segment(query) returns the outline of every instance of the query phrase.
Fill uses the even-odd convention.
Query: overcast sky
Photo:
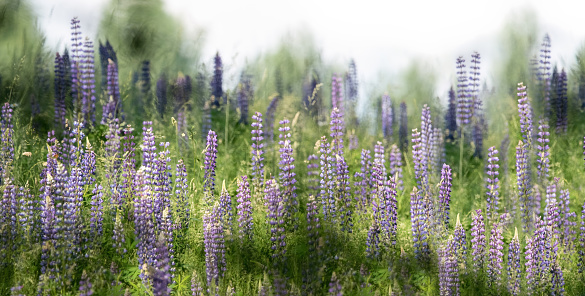
[[[526,9],[533,10],[538,18],[540,32],[548,32],[551,36],[553,61],[565,66],[573,62],[575,50],[585,41],[585,26],[583,20],[585,4],[574,4],[580,1],[529,1],[507,0],[471,1],[467,0],[447,1],[385,1],[363,0],[359,1],[305,0],[285,1],[263,0],[244,1],[210,0],[206,1],[166,0],[164,9],[181,20],[187,29],[203,28],[206,32],[203,54],[204,61],[210,61],[214,53],[219,50],[226,61],[235,63],[234,68],[238,68],[245,60],[274,47],[286,32],[305,28],[312,32],[326,60],[347,64],[350,58],[355,58],[360,82],[374,81],[381,73],[391,76],[398,73],[408,65],[409,61],[415,58],[424,60],[441,70],[440,84],[448,85],[439,89],[440,96],[448,86],[449,79],[454,77],[454,61],[459,54],[468,57],[475,49],[482,54],[482,76],[489,81],[492,74],[489,62],[498,57],[497,36],[506,21]],[[74,16],[79,16],[83,33],[91,37],[95,35],[103,9],[109,0],[31,0],[41,26],[47,36],[49,45],[61,48],[69,42],[69,21]]]

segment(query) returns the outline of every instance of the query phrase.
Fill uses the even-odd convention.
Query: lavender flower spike
[[[237,199],[238,205],[237,207],[239,227],[239,235],[242,242],[245,240],[250,240],[251,242],[253,232],[252,225],[253,227],[252,214],[251,195],[250,193],[249,184],[247,180],[247,176],[242,176],[240,181],[238,183],[238,190]]]
[[[485,246],[486,241],[485,234],[484,217],[483,219],[482,210],[478,209],[472,219],[472,227],[471,231],[472,241],[471,239],[473,261],[475,270],[478,271],[482,269],[484,265],[485,255],[486,255]]]
[[[491,230],[489,254],[489,260],[487,268],[488,278],[489,279],[488,284],[491,286],[495,284],[497,285],[501,280],[502,267],[503,259],[503,232],[502,225],[500,221],[494,221]]]
[[[439,209],[437,218],[444,224],[446,230],[448,229],[449,225],[450,198],[451,194],[452,179],[452,175],[450,166],[444,163],[441,173],[441,179],[439,193]]]
[[[520,295],[521,272],[522,274],[520,251],[520,243],[518,237],[518,232],[516,227],[515,229],[515,233],[513,238],[509,245],[508,254],[508,262],[507,266],[508,276],[508,291],[513,295]]]
[[[544,187],[548,182],[550,161],[549,159],[550,153],[549,142],[549,138],[550,133],[548,132],[549,126],[543,119],[539,120],[538,132],[538,136],[537,140],[538,144],[537,148],[538,150],[538,156],[537,163],[538,161],[537,172],[538,176],[540,180],[540,182]]]
[[[468,86],[466,73],[465,68],[465,61],[462,56],[458,57],[456,62],[457,74],[457,99],[458,97],[457,106],[457,116],[459,120],[461,125],[468,125],[471,121],[471,115],[470,105],[468,97]]]
[[[382,96],[381,118],[383,137],[389,141],[393,134],[393,122],[392,103],[389,95],[387,94]]]
[[[486,169],[487,173],[487,178],[486,183],[487,191],[486,218],[490,221],[495,221],[497,217],[498,210],[499,194],[499,179],[498,177],[499,173],[498,171],[499,167],[498,150],[496,150],[495,146],[489,147],[488,158],[488,164]]]
[[[204,170],[205,168],[204,179],[204,189],[203,187],[204,198],[206,205],[211,206],[213,198],[213,194],[215,186],[215,175],[217,152],[217,137],[214,131],[210,130],[207,136],[207,142],[205,151]]]
[[[532,131],[533,127],[531,106],[527,96],[526,88],[521,81],[521,83],[518,83],[517,93],[518,99],[518,110],[520,118],[520,130],[525,143],[531,148],[532,136]]]
[[[251,162],[252,166],[252,181],[254,189],[255,194],[260,194],[261,190],[259,189],[264,182],[264,160],[263,153],[264,143],[262,119],[262,115],[260,112],[256,112],[252,117],[253,121],[251,125],[252,127],[252,139],[251,137],[252,142],[251,146],[252,150],[252,158]]]

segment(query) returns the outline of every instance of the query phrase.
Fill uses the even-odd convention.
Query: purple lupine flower
[[[474,157],[481,159],[483,158],[483,140],[484,128],[484,124],[482,124],[483,119],[482,118],[482,114],[478,115],[478,119],[473,123],[472,130],[472,138],[474,145]],[[479,111],[479,108],[478,110],[475,111]]]
[[[205,168],[204,179],[204,186],[203,190],[204,196],[204,200],[206,205],[211,206],[213,198],[213,194],[215,186],[215,172],[216,168],[217,148],[217,137],[214,131],[210,130],[207,136],[207,142],[205,151],[204,170]]]
[[[527,238],[526,241],[525,255],[526,277],[528,284],[534,284],[538,271],[539,260],[537,257],[536,236],[531,238]]]
[[[286,296],[288,293],[286,286],[287,286],[287,278],[279,273],[277,270],[272,270],[271,273],[272,273],[273,281],[274,292],[273,295],[278,296]]]
[[[389,174],[391,178],[394,178],[397,185],[397,189],[401,191],[404,189],[403,181],[402,168],[403,164],[402,163],[401,152],[396,144],[393,144],[390,149],[389,158]]]
[[[279,133],[280,156],[279,169],[280,167],[279,179],[282,187],[281,191],[286,208],[287,215],[293,215],[297,210],[298,203],[296,191],[296,181],[294,169],[295,169],[293,152],[289,122],[286,118],[278,123],[282,126],[279,127],[280,135]]]
[[[314,196],[310,195],[307,202],[306,209],[307,207],[307,212],[306,216],[307,220],[307,232],[309,251],[309,259],[311,263],[307,272],[307,281],[311,282],[310,279],[317,274],[322,253],[322,249],[319,244],[319,240],[321,239],[321,231],[320,233],[321,226],[321,222],[318,214],[319,212],[319,205],[315,200]],[[312,285],[313,287],[316,285]],[[311,281],[316,282],[318,281]]]
[[[552,266],[551,269],[551,295],[564,295],[565,289],[564,290],[565,282],[563,272],[563,271],[558,261],[555,261]]]
[[[83,270],[82,276],[80,281],[79,284],[79,295],[82,296],[89,296],[93,295],[93,292],[92,285],[88,278],[87,274],[85,270]]]
[[[568,125],[568,108],[567,85],[567,74],[563,68],[558,79],[557,93],[556,95],[557,99],[556,108],[556,129],[557,133],[566,133]]]
[[[412,226],[413,242],[415,250],[415,256],[420,259],[426,259],[428,255],[429,250],[429,246],[428,239],[429,238],[427,220],[428,220],[426,207],[424,199],[423,192],[414,187],[411,196],[411,222]]]
[[[251,241],[253,233],[253,223],[252,214],[251,195],[248,181],[246,176],[242,176],[241,179],[238,183],[238,189],[237,200],[238,204],[237,209],[237,213],[239,225],[239,234],[241,241],[247,240]]]
[[[55,67],[54,90],[55,94],[54,103],[55,114],[54,123],[56,129],[61,129],[65,127],[66,103],[67,89],[65,77],[66,73],[65,65],[62,57],[61,57],[57,51],[55,59]]]
[[[163,118],[167,105],[168,102],[167,97],[168,82],[165,74],[163,72],[157,81],[156,86],[156,99],[157,97],[156,106],[157,110],[161,118]]]
[[[440,223],[444,224],[446,230],[448,229],[449,225],[450,204],[452,183],[452,174],[450,166],[444,163],[441,172],[441,178],[439,190],[439,203],[438,218]]]
[[[100,40],[98,48],[100,58],[101,72],[101,85],[102,89],[106,89],[107,79],[107,71],[109,60],[111,60],[117,64],[117,55],[110,43],[107,39],[105,45],[103,45]]]
[[[518,237],[518,232],[516,227],[514,236],[509,245],[508,254],[507,270],[508,274],[508,291],[513,295],[518,295],[520,292],[521,277],[522,273],[520,251],[520,243]]]
[[[244,73],[242,73],[238,87],[237,98],[238,105],[240,110],[240,123],[247,124],[248,122],[248,109],[250,102],[253,98],[254,92],[251,82],[251,76]]]
[[[453,238],[454,238],[453,245],[453,249],[456,254],[456,259],[457,257],[458,264],[464,266],[467,258],[467,246],[466,233],[460,221],[459,214],[457,216],[456,224],[454,229]]]
[[[531,211],[532,205],[532,195],[529,176],[530,172],[528,169],[528,155],[527,146],[521,139],[516,148],[516,165],[517,183],[518,195],[522,212],[522,216],[523,224],[524,229],[532,229],[532,215]]]
[[[24,294],[20,294],[22,291],[23,285],[17,285],[13,287],[11,287],[10,292],[10,296],[25,296]]]
[[[541,54],[540,55],[537,77],[541,84],[542,90],[542,100],[544,106],[545,116],[549,119],[550,111],[550,77],[551,63],[550,61],[551,57],[550,52],[551,43],[549,35],[545,34],[543,41],[542,46],[540,50]]]
[[[16,216],[17,212],[16,191],[16,187],[13,183],[13,179],[6,174],[3,183],[2,197],[0,199],[0,213],[3,217],[0,217],[0,223],[1,227],[0,232],[0,247],[2,248],[0,251],[0,259],[3,263],[7,262],[8,250],[16,247],[17,231]]]
[[[469,78],[468,91],[471,97],[469,108],[470,114],[472,116],[479,116],[481,111],[481,100],[479,97],[479,90],[480,82],[479,84],[480,77],[479,79],[480,73],[480,66],[479,66],[481,58],[479,52],[475,52],[470,56],[472,56],[470,68],[470,74]]]
[[[445,114],[445,128],[447,131],[447,140],[453,141],[455,137],[457,130],[457,103],[453,87],[451,87],[449,91],[449,97],[448,106],[447,110]]]
[[[344,109],[343,88],[343,79],[335,74],[333,74],[332,79],[332,85],[331,89],[332,93],[331,97],[332,105],[332,109],[336,109],[340,110],[338,112],[343,116],[345,107]]]
[[[462,56],[458,57],[456,62],[457,74],[457,99],[458,97],[457,106],[457,116],[460,122],[460,125],[468,125],[471,121],[471,113],[470,106],[468,98],[468,79],[466,75],[465,66],[465,61]]]
[[[102,117],[101,124],[106,124],[109,119],[119,118],[123,120],[125,118],[119,115],[123,113],[120,94],[118,76],[118,69],[116,64],[112,60],[108,60],[107,69],[107,87],[106,91],[107,95],[106,100],[106,104],[103,105],[103,112]]]
[[[424,144],[423,144],[420,132],[416,128],[412,130],[412,141],[413,145],[412,149],[414,168],[416,184],[420,191],[422,188],[423,181],[424,175],[424,153],[423,148]]]
[[[396,181],[392,178],[388,181],[384,181],[384,186],[378,186],[378,203],[383,209],[380,214],[380,224],[382,227],[383,233],[382,239],[388,246],[396,244],[397,232],[397,225],[398,219],[397,214],[398,210],[396,186]]]
[[[82,55],[81,63],[82,95],[82,103],[83,107],[82,111],[84,119],[84,125],[91,125],[95,124],[95,81],[94,58],[94,53],[93,44],[87,37],[86,39]]]
[[[331,114],[331,152],[330,157],[335,157],[335,174],[336,178],[335,182],[336,186],[331,204],[335,204],[339,217],[338,223],[340,223],[342,231],[346,231],[350,232],[353,224],[351,218],[352,214],[351,207],[351,198],[349,182],[349,171],[348,166],[343,155],[343,115],[339,113],[339,111],[336,107]]]
[[[191,282],[191,288],[192,296],[203,296],[203,289],[201,281],[196,270],[194,270],[192,275]]]
[[[503,258],[503,234],[502,222],[496,220],[492,220],[494,221],[491,228],[491,232],[489,246],[489,260],[487,265],[488,283],[489,286],[498,285],[502,278],[501,278]]]
[[[403,152],[403,153],[407,153],[408,151],[409,142],[408,137],[408,122],[407,107],[405,102],[401,102],[400,107],[400,117],[399,138],[399,150]]]
[[[151,98],[150,94],[151,86],[151,80],[150,61],[148,60],[144,60],[141,64],[141,69],[139,85],[140,85],[140,94],[142,97],[143,101],[142,103],[147,106],[152,106]]]
[[[331,130],[331,148],[333,153],[341,156],[344,154],[343,135],[344,123],[343,118],[343,114],[338,108],[334,108],[331,113],[330,132]]]
[[[306,160],[307,166],[307,179],[306,181],[308,185],[307,188],[313,192],[309,194],[318,195],[320,191],[320,181],[319,176],[320,174],[319,157],[314,154],[310,154]]]
[[[138,185],[138,193],[134,201],[134,210],[135,234],[137,241],[137,253],[139,268],[141,272],[140,276],[144,283],[148,281],[147,275],[145,273],[145,266],[148,266],[154,259],[151,251],[154,246],[155,240],[152,201],[152,195],[149,182],[148,184],[146,173],[140,170],[135,178],[137,178],[136,185]]]
[[[152,274],[152,280],[153,296],[166,296],[170,295],[171,289],[170,287],[171,281],[169,258],[169,251],[167,248],[167,240],[163,234],[161,234],[158,239],[156,243],[156,250],[155,248],[156,255],[156,259],[154,265],[154,270]]]
[[[389,95],[386,94],[382,96],[381,109],[381,114],[382,130],[384,139],[390,140],[393,134],[393,123],[392,102]]]
[[[471,234],[472,238],[471,242],[472,250],[473,262],[474,268],[476,272],[482,270],[484,266],[486,254],[486,242],[485,231],[484,218],[481,209],[477,209],[475,214],[472,218],[472,223]]]
[[[222,60],[218,51],[214,58],[214,70],[212,78],[210,82],[211,95],[215,98],[214,105],[219,106],[220,102],[220,98],[222,98],[224,94],[223,91],[223,67]]]
[[[371,154],[370,150],[362,149],[360,161],[361,165],[360,171],[355,173],[354,178],[357,180],[354,184],[356,189],[355,194],[357,201],[358,205],[363,212],[367,212],[367,207],[370,202],[369,197],[373,187],[372,178],[372,171]]]
[[[533,129],[531,105],[527,95],[526,88],[522,83],[518,83],[517,93],[518,99],[518,110],[520,118],[520,129],[523,140],[529,147],[531,147],[532,141],[532,131]]]
[[[272,295],[271,292],[271,287],[270,282],[267,277],[267,274],[265,274],[265,276],[264,280],[259,280],[258,289],[258,296],[267,296]]]
[[[488,163],[486,167],[487,178],[486,181],[487,194],[486,213],[486,217],[488,221],[494,221],[498,218],[499,190],[499,171],[498,173],[499,165],[498,150],[496,150],[495,146],[489,147],[488,158]]]
[[[578,253],[579,257],[578,262],[577,264],[579,269],[579,273],[583,273],[585,270],[585,201],[582,207],[582,209],[580,218],[579,237],[579,244]]]
[[[457,253],[455,241],[455,237],[451,236],[444,245],[440,247],[438,251],[439,257],[439,277],[440,295],[459,295],[460,282],[459,277],[459,266],[457,260]]]
[[[285,238],[286,240],[285,227],[285,202],[282,197],[276,181],[273,179],[266,180],[265,191],[265,204],[267,207],[267,219],[270,229],[271,238],[272,262],[275,267],[285,262],[286,246]]]
[[[378,258],[380,254],[380,246],[379,248],[380,240],[380,227],[377,221],[380,218],[374,218],[370,227],[367,234],[366,243],[366,256],[373,259]],[[379,216],[379,208],[375,202],[373,202],[373,213],[374,217]]]
[[[577,223],[572,221],[574,217],[576,220],[576,212],[570,212],[570,197],[568,189],[561,189],[560,193],[559,204],[559,211],[561,218],[561,239],[566,249],[571,250],[572,244],[575,238],[575,228]]]
[[[531,293],[537,293],[544,290],[551,282],[552,265],[556,260],[556,242],[551,227],[547,226],[547,222],[540,219],[540,217],[536,217],[537,221],[535,223],[536,227],[531,240],[527,242],[526,261],[527,283]]]
[[[7,180],[11,178],[12,163],[14,160],[14,146],[13,139],[14,127],[12,121],[12,117],[13,109],[7,101],[2,107],[0,123],[0,173],[1,171],[0,180],[0,184],[4,184]]]
[[[538,152],[538,156],[537,163],[538,161],[537,169],[537,173],[542,185],[543,184],[546,184],[548,180],[549,174],[549,170],[550,162],[549,158],[550,154],[549,142],[549,138],[550,133],[548,131],[549,126],[544,119],[539,120],[538,133],[538,140],[537,138],[538,146],[537,145]]]
[[[546,189],[546,203],[544,217],[547,226],[551,227],[555,235],[555,237],[559,235],[562,221],[561,222],[560,216],[559,209],[556,197],[558,177],[557,179],[556,177],[554,182],[550,182]]]
[[[82,61],[81,61],[83,53],[82,45],[83,45],[81,33],[80,28],[79,21],[76,17],[72,19],[71,24],[72,35],[71,39],[72,43],[71,50],[71,84],[72,82],[71,94],[73,99],[74,109],[74,118],[79,121],[79,116],[81,112],[82,83],[81,76]]]
[[[349,64],[349,68],[346,76],[348,92],[347,90],[347,97],[346,97],[348,101],[353,103],[357,103],[358,97],[358,80],[356,67],[355,60],[351,59]]]
[[[377,142],[374,148],[374,161],[373,166],[371,172],[371,195],[380,198],[381,195],[383,195],[383,188],[386,183],[385,151],[384,147],[381,142]]]
[[[335,218],[334,188],[336,177],[336,172],[334,169],[334,164],[331,149],[326,137],[324,135],[319,142],[320,148],[320,167],[321,169],[320,192],[319,196],[322,204],[324,220],[331,221]]]
[[[269,145],[273,143],[274,139],[274,128],[275,116],[278,106],[279,102],[281,98],[280,96],[275,96],[271,101],[269,105],[265,114],[266,116],[266,123],[265,127],[266,131],[265,131],[267,142],[268,140]]]
[[[254,191],[256,195],[260,194],[261,190],[260,188],[264,182],[264,159],[263,155],[264,143],[262,119],[262,115],[260,112],[256,112],[252,117],[253,121],[251,125],[253,130],[251,132],[252,136],[251,140],[252,156],[251,162],[252,168],[252,182],[254,187]]]
[[[172,190],[171,177],[172,175],[170,171],[171,170],[169,153],[168,148],[169,142],[159,143],[162,148],[154,162],[152,173],[153,182],[151,187],[153,195],[153,205],[158,228],[160,230],[163,212],[166,208],[170,206],[170,194]],[[166,237],[171,237],[170,235]]]
[[[219,205],[217,202],[213,207],[211,212],[207,209],[204,215],[203,220],[205,254],[207,281],[208,293],[211,293],[211,289],[212,285],[216,287],[219,285],[219,281],[226,269],[225,255],[224,230],[220,216]]]
[[[16,205],[18,207],[13,210],[17,212],[17,216],[16,218],[22,234],[28,237],[32,237],[36,234],[36,230],[38,219],[36,215],[38,209],[37,200],[33,199],[33,196],[31,195],[29,186],[28,185],[25,187],[18,187],[17,193],[18,201],[15,201],[17,204],[12,205],[13,209]],[[2,204],[0,202],[0,207]]]
[[[343,294],[343,289],[341,284],[339,280],[338,280],[335,272],[333,272],[331,278],[331,280],[329,284],[328,295],[331,296],[342,296]]]
[[[420,160],[421,158],[421,165],[422,173],[420,179],[422,182],[423,188],[428,192],[429,174],[430,168],[432,167],[431,163],[432,159],[431,155],[433,150],[433,131],[430,111],[430,107],[425,104],[423,107],[421,118],[421,140],[422,144],[421,149],[422,154]]]

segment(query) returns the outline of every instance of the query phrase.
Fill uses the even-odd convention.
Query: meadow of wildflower
[[[235,89],[225,88],[224,65],[220,51],[211,58],[214,64],[191,72],[177,71],[144,47],[129,46],[124,39],[92,41],[84,35],[81,19],[71,19],[71,40],[64,51],[45,54],[42,47],[14,57],[1,73],[0,164],[0,295],[583,295],[585,291],[585,160],[585,122],[582,115],[585,104],[585,52],[578,53],[575,68],[559,70],[551,57],[551,37],[544,35],[531,55],[521,56],[527,66],[519,80],[508,81],[501,90],[483,85],[482,54],[472,51],[452,61],[455,78],[444,104],[433,98],[396,98],[390,91],[376,96],[372,115],[359,116],[357,66],[353,59],[341,68],[324,65],[300,67],[293,61],[296,56],[282,48],[280,54],[291,58],[287,63],[270,56],[255,62],[241,72]],[[318,65],[317,61],[305,56],[305,64]]]

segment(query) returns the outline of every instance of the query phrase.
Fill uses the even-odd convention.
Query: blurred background
[[[544,33],[550,34],[552,46],[551,56],[553,66],[568,69],[575,67],[575,56],[583,44],[585,33],[579,9],[571,9],[575,4],[570,1],[478,1],[471,7],[467,1],[411,1],[398,4],[363,1],[282,1],[257,0],[253,1],[107,0],[81,1],[67,0],[1,0],[0,38],[1,50],[0,72],[14,72],[15,61],[26,55],[39,56],[23,63],[35,63],[43,59],[49,66],[55,53],[70,47],[70,21],[74,16],[80,18],[82,35],[91,39],[95,45],[109,41],[117,53],[120,67],[120,84],[131,81],[132,73],[138,73],[142,61],[149,60],[151,76],[155,79],[164,73],[172,77],[178,74],[212,73],[214,54],[219,53],[223,60],[224,89],[235,89],[244,70],[251,71],[256,81],[264,79],[271,88],[255,87],[255,95],[266,98],[275,91],[272,81],[278,68],[282,74],[285,86],[300,97],[303,79],[312,71],[319,76],[319,82],[324,82],[323,93],[330,93],[330,78],[334,72],[344,75],[351,60],[356,63],[358,86],[357,114],[362,118],[373,112],[384,92],[403,101],[415,96],[424,101],[437,100],[445,107],[449,88],[456,83],[454,60],[459,56],[469,57],[474,50],[482,54],[481,81],[490,89],[511,91],[517,82],[528,80],[528,57],[537,55]],[[34,69],[23,64],[23,69]]]

